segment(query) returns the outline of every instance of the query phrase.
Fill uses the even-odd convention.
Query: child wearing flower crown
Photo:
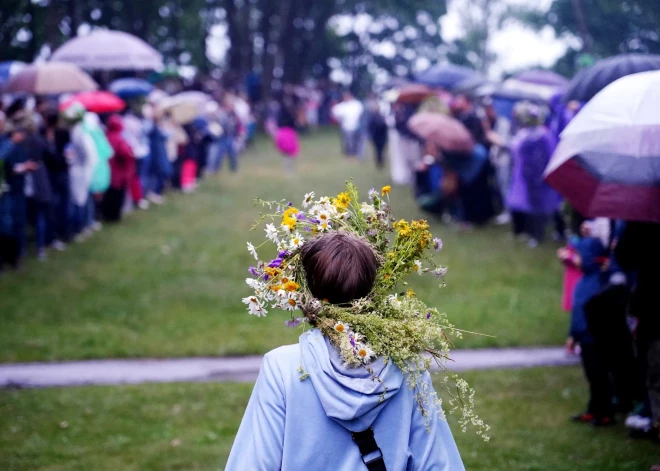
[[[317,328],[301,335],[299,344],[281,347],[266,354],[260,372],[225,469],[229,471],[258,470],[322,470],[351,471],[364,469],[373,470],[432,470],[459,471],[464,469],[459,453],[447,423],[435,413],[420,409],[415,392],[406,385],[406,375],[392,362],[377,356],[370,361],[367,368],[353,368],[346,364],[339,351]],[[381,262],[373,248],[367,241],[348,232],[336,231],[323,234],[305,243],[299,251],[307,287],[315,299],[340,306],[368,296],[374,285]],[[422,377],[419,387],[432,392],[431,376],[426,372]],[[340,322],[334,327],[339,331],[349,326]],[[350,340],[358,343],[363,339],[355,333]],[[374,353],[364,344],[364,357]]]

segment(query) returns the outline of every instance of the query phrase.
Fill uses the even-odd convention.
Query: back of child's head
[[[379,264],[372,248],[367,242],[351,234],[340,232],[332,232],[307,242],[303,247],[301,252],[303,265],[309,289],[313,296],[320,300],[325,300],[333,304],[342,304],[365,297],[370,293],[373,287]]]

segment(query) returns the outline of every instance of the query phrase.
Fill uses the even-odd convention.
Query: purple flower
[[[279,259],[283,259],[289,256],[290,255],[289,251],[285,250],[280,252],[279,251],[278,257]]]
[[[426,316],[427,319],[430,319],[431,317],[431,312],[428,312]]]
[[[353,335],[352,335],[349,337],[351,345],[355,348],[356,346],[355,340]]]
[[[300,325],[300,318],[297,317],[286,321],[285,322],[286,327],[293,328],[294,328]]]
[[[434,238],[433,241],[433,245],[435,250],[438,252],[443,248],[443,244],[442,240],[438,238]]]
[[[268,267],[275,268],[279,268],[281,265],[283,261],[284,260],[280,258],[276,258],[269,263]]]
[[[305,232],[310,232],[310,228],[309,227],[305,227]]]
[[[375,229],[370,229],[367,233],[367,235],[371,237],[375,237],[378,233],[379,232]]]
[[[292,202],[288,202],[287,205],[288,207],[292,207],[293,205],[293,203]]]
[[[305,214],[301,212],[299,212],[296,217],[297,217],[298,220],[304,220],[305,218]]]
[[[312,219],[309,221],[315,224],[319,224],[320,222],[320,221],[316,219]]]
[[[259,276],[259,273],[256,267],[251,266],[249,269],[250,274],[251,274],[256,277]]]
[[[444,277],[447,272],[447,268],[445,267],[441,267],[432,271],[432,273],[435,277],[439,279],[443,277]]]

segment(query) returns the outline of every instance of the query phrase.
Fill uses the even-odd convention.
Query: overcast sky
[[[538,32],[522,26],[513,21],[505,22],[502,29],[493,28],[488,48],[499,56],[489,72],[493,78],[499,78],[504,72],[513,72],[536,66],[550,67],[564,54],[568,46],[576,43],[577,38],[557,38],[549,26]],[[465,28],[462,22],[462,13],[473,7],[471,0],[448,0],[448,13],[439,19],[441,35],[445,42],[451,42],[463,36]],[[343,35],[353,30],[358,33],[377,26],[373,19],[367,15],[352,16],[344,15],[332,19],[330,24],[338,34]],[[229,45],[225,25],[221,24],[214,27],[208,43],[210,56],[215,60],[223,60]],[[553,0],[501,0],[497,7],[505,8],[509,5],[526,5],[546,12]],[[389,40],[373,47],[373,52],[387,56],[395,54],[394,44]],[[416,69],[430,65],[425,58],[418,58],[414,63]],[[490,23],[496,22],[495,16]]]
[[[510,20],[501,30],[492,32],[489,47],[491,51],[497,54],[498,58],[491,71],[491,75],[497,77],[504,72],[511,72],[535,66],[550,67],[564,54],[569,44],[574,43],[576,38],[557,38],[549,25],[539,32],[533,31]],[[442,37],[446,43],[462,37],[464,30],[461,19],[461,12],[470,7],[470,0],[448,0],[448,13],[440,19]],[[546,12],[553,0],[503,0],[504,5],[521,5],[533,7]]]

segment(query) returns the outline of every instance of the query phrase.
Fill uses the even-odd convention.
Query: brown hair
[[[301,250],[302,262],[306,275],[307,283],[310,291],[314,297],[320,300],[326,300],[333,304],[343,304],[366,296],[371,292],[377,273],[379,262],[373,250],[367,242],[352,235],[340,232],[334,232],[329,234],[321,236],[306,243]]]

